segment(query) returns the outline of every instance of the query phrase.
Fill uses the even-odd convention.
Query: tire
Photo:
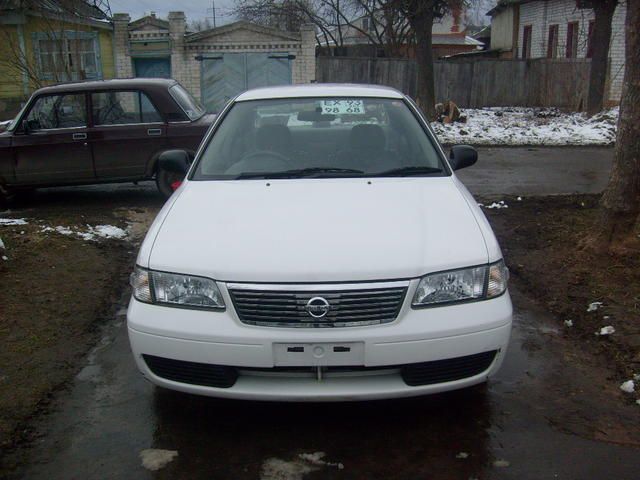
[[[180,182],[184,179],[182,175],[164,170],[162,168],[158,167],[156,174],[156,184],[159,191],[164,198],[167,199],[174,193],[173,183]]]

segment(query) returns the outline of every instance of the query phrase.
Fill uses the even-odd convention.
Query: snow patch
[[[142,466],[147,469],[152,471],[156,471],[162,468],[172,461],[176,457],[178,456],[178,452],[174,450],[152,449],[146,449],[141,451],[139,455],[142,461]]]
[[[620,385],[620,388],[623,392],[628,393],[634,393],[635,389],[635,384],[633,380],[627,380]]]
[[[454,458],[459,459],[465,459],[469,457],[469,454],[466,452],[459,452],[459,453],[455,455],[457,456]]]
[[[443,124],[438,122],[431,123],[440,141],[447,144],[469,143],[479,145],[610,145],[616,140],[616,124],[619,112],[617,107],[600,113],[590,118],[583,113],[564,113],[556,109],[515,107],[493,107],[478,109],[464,109],[463,112],[467,119],[466,123]]]
[[[591,312],[596,311],[603,305],[603,302],[594,302],[590,303],[587,309],[587,312]]]
[[[601,336],[611,335],[611,334],[615,333],[615,328],[612,326],[605,326],[600,329],[600,331],[595,333],[596,335]]]
[[[332,467],[340,470],[344,469],[344,465],[341,463],[328,462],[324,459],[326,455],[324,452],[315,452],[311,453],[304,453],[297,455],[297,457],[290,461],[286,461],[278,458],[269,458],[263,462],[260,477],[261,480],[302,480],[305,475],[319,470],[323,467]]]
[[[564,325],[567,327],[572,327],[573,325],[573,321],[570,319],[564,321]]]
[[[127,231],[115,226],[109,225],[98,225],[94,227],[87,224],[85,231],[62,226],[50,227],[44,227],[40,230],[45,233],[52,232],[56,232],[60,234],[69,236],[74,235],[84,240],[91,241],[96,241],[101,238],[106,239],[125,239],[127,236]]]
[[[507,204],[502,200],[498,202],[494,202],[490,205],[485,205],[481,203],[478,204],[479,207],[483,207],[489,209],[496,209],[509,208]]]
[[[23,225],[27,225],[28,223],[25,219],[21,218],[17,219],[7,218],[0,218],[0,226],[8,226]]]
[[[493,466],[496,467],[501,468],[508,467],[510,466],[510,462],[506,460],[502,459],[498,459],[493,462]]]

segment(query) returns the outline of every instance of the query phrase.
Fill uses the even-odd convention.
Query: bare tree
[[[78,21],[87,20],[108,20],[110,13],[108,0],[50,0],[46,2],[39,0],[15,0],[3,6],[15,13],[37,16],[40,20],[41,32],[44,36],[41,46],[41,58],[46,59],[47,65],[42,65],[40,59],[28,55],[24,48],[9,28],[3,29],[0,40],[5,45],[5,54],[0,57],[0,66],[18,77],[25,77],[29,84],[37,88],[48,82],[58,82],[74,78],[81,79],[86,78],[86,72],[81,68],[83,39],[68,39],[66,32],[78,30]],[[49,78],[44,79],[42,69],[46,67]]]
[[[354,33],[366,39],[368,43],[382,49],[388,57],[406,56],[413,49],[418,65],[418,88],[417,101],[430,118],[435,118],[435,93],[433,71],[432,30],[434,21],[442,17],[454,9],[461,9],[471,3],[483,0],[236,0],[236,14],[240,17],[251,21],[281,28],[292,23],[313,23],[317,28],[319,45],[345,46]]]
[[[632,244],[638,242],[636,234],[640,224],[640,34],[638,27],[640,23],[640,0],[627,0],[627,6],[625,36],[625,70],[613,167],[609,183],[601,198],[599,215],[593,230],[585,245],[597,251],[624,251]]]
[[[209,18],[209,17],[202,19],[195,19],[189,23],[189,29],[194,32],[199,32],[211,29],[213,28],[213,24]]]
[[[612,29],[612,19],[619,0],[597,0],[583,1],[584,8],[593,8],[595,16],[592,43],[593,47],[587,104],[587,110],[589,115],[593,115],[601,111],[603,107],[608,66],[609,49],[611,41]]]

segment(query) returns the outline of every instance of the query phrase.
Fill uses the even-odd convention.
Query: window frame
[[[588,26],[587,43],[587,50],[585,56],[587,58],[593,58],[595,30],[595,20],[589,20]]]
[[[144,90],[139,88],[119,88],[117,89],[102,89],[87,91],[89,106],[88,107],[90,114],[90,124],[91,128],[106,128],[126,126],[151,125],[166,125],[166,116],[162,110],[163,109],[158,108],[157,103],[153,100],[153,96],[149,94]],[[140,95],[145,95],[160,117],[161,121],[149,122],[126,123],[114,124],[101,124],[95,123],[95,119],[93,113],[93,94],[112,93],[124,93],[122,92],[135,93],[139,95],[138,105],[141,107]],[[140,117],[142,120],[142,111],[140,107]]]
[[[579,31],[580,25],[578,21],[572,21],[567,23],[566,41],[565,50],[565,54],[566,58],[578,58],[578,53]]]
[[[45,72],[42,57],[43,53],[39,42],[44,41],[65,42],[65,48],[64,52],[65,62],[68,62],[68,58],[72,53],[68,46],[69,40],[92,40],[94,59],[96,67],[95,73],[90,75],[85,75],[85,78],[81,78],[80,70],[75,71],[71,70],[71,78],[66,78],[66,72],[64,78],[58,79],[63,81],[92,80],[99,80],[103,78],[100,47],[98,32],[94,31],[86,31],[64,30],[65,31],[49,33],[37,32],[32,33],[32,41],[38,76],[42,80],[47,80],[52,81],[56,80],[56,72]]]
[[[558,58],[558,44],[559,28],[559,24],[551,24],[549,26],[547,40],[547,58],[552,59]]]
[[[36,135],[40,133],[53,133],[64,130],[73,130],[86,129],[90,128],[90,120],[88,100],[88,92],[84,91],[70,91],[68,92],[44,93],[33,98],[33,99],[25,110],[16,127],[16,133],[26,134],[25,133],[22,128],[22,124],[28,117],[39,100],[43,98],[59,96],[60,97],[76,95],[84,95],[85,117],[85,126],[69,127],[60,127],[34,130],[28,134],[31,135]]]
[[[532,25],[528,24],[523,26],[522,51],[522,58],[527,59],[531,58],[531,54],[532,32]]]

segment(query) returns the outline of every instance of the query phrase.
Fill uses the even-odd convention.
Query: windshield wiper
[[[291,178],[299,178],[312,176],[316,177],[327,176],[340,176],[346,174],[350,176],[365,174],[361,170],[341,168],[325,167],[313,167],[311,168],[295,169],[278,172],[246,172],[237,176],[236,179],[244,179],[257,178],[268,179]]]
[[[372,177],[403,176],[417,176],[421,175],[438,174],[444,172],[440,168],[421,166],[407,166],[405,167],[401,167],[388,170],[371,174]]]

